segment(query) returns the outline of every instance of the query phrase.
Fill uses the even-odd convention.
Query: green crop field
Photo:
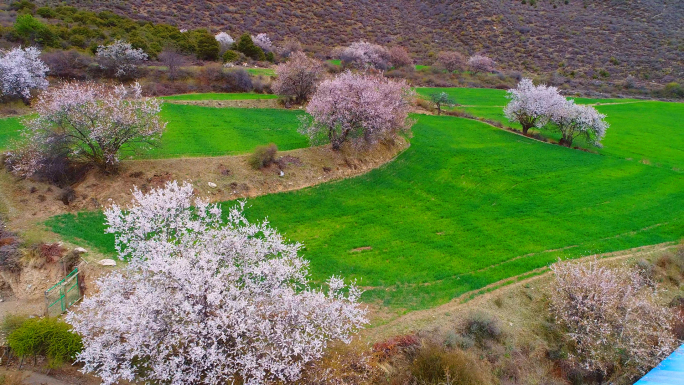
[[[276,75],[274,70],[270,68],[246,68],[247,72],[252,75],[275,76]]]
[[[159,146],[134,157],[155,158],[165,158],[189,156],[213,156],[244,153],[252,151],[257,146],[273,142],[282,150],[289,150],[308,146],[307,139],[296,131],[300,123],[297,117],[302,112],[277,109],[261,109],[215,108],[165,103],[162,110],[162,119],[168,122],[167,128],[163,135]]]
[[[660,144],[680,140],[682,129],[663,120],[658,138],[637,141],[601,154],[590,153],[539,142],[497,129],[480,122],[455,117],[413,116],[418,119],[410,147],[392,163],[362,176],[292,192],[269,195],[249,200],[247,214],[254,220],[266,218],[288,238],[304,244],[303,255],[311,261],[312,278],[320,282],[332,273],[355,279],[366,289],[364,300],[397,309],[420,309],[444,303],[467,291],[544,266],[558,258],[575,257],[680,239],[684,233],[684,173],[625,159],[625,152],[641,152],[654,159],[659,156]],[[113,251],[113,237],[104,235],[101,212],[58,215],[47,222],[48,227],[68,239],[109,252]],[[614,142],[629,141],[629,133],[639,126],[628,117],[614,122]],[[667,154],[672,164],[683,163],[684,155],[674,150]],[[673,105],[673,114],[681,112],[684,104]],[[646,109],[670,104],[645,103]],[[661,114],[647,111],[646,118]],[[641,121],[645,127],[652,123],[645,119]]]
[[[19,133],[23,125],[20,122],[20,118],[12,117],[10,118],[4,118],[0,119],[0,150],[7,148],[11,141],[20,137]]]
[[[268,94],[246,93],[192,93],[190,94],[183,94],[160,97],[160,99],[167,100],[237,100],[269,99],[277,99],[278,95]]]

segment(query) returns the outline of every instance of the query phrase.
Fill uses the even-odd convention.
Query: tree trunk
[[[570,148],[572,144],[572,138],[568,139],[569,138],[562,137],[559,142],[559,145],[565,146]]]

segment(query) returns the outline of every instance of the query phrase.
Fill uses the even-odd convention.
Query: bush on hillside
[[[251,167],[255,169],[260,169],[268,166],[275,162],[276,155],[278,150],[276,145],[273,143],[265,146],[260,146],[256,147],[255,151],[250,156],[248,161]]]

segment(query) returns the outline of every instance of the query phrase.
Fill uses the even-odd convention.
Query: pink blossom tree
[[[576,104],[573,100],[567,100],[561,103],[555,103],[550,109],[549,116],[554,128],[561,133],[561,139],[559,144],[569,147],[571,147],[574,140],[579,137],[583,138],[589,143],[599,147],[609,125],[605,120],[606,115],[600,113],[592,106]]]
[[[340,58],[344,65],[359,69],[364,69],[373,68],[379,70],[387,70],[391,65],[389,52],[383,47],[379,45],[370,43],[363,41],[359,41],[353,43],[349,46],[340,50],[339,54]]]
[[[132,206],[124,210],[116,205],[105,211],[109,233],[115,233],[118,257],[129,262],[123,268],[99,279],[94,294],[86,297],[76,311],[69,313],[66,318],[83,340],[84,348],[77,358],[85,372],[93,372],[102,378],[104,384],[112,384],[122,380],[164,384],[223,384],[237,382],[247,384],[279,383],[297,381],[304,366],[321,357],[329,342],[338,340],[349,343],[353,334],[366,323],[365,312],[357,303],[361,291],[354,285],[346,286],[341,278],[331,277],[327,282],[327,293],[311,287],[308,280],[308,262],[297,255],[301,245],[288,243],[266,223],[249,223],[242,213],[243,204],[234,207],[224,216],[220,207],[193,197],[193,186],[186,183],[180,185],[174,181],[146,194],[134,189]]]
[[[119,161],[118,156],[123,146],[132,144],[149,145],[159,138],[166,124],[160,120],[158,115],[161,109],[161,102],[153,98],[145,98],[141,96],[141,87],[137,83],[129,88],[121,86],[112,89],[104,85],[72,82],[63,84],[40,95],[36,104],[37,117],[27,119],[23,122],[25,127],[23,133],[24,143],[8,153],[8,163],[17,175],[28,177],[40,171],[45,159],[45,155],[54,151],[56,146],[61,146],[69,161],[92,164],[107,172],[115,171]]]
[[[487,73],[489,72],[493,72],[497,64],[490,58],[483,55],[477,54],[472,56],[468,59],[467,64],[470,70],[474,73],[478,73],[483,72]]]
[[[504,108],[504,115],[512,122],[518,122],[522,125],[523,134],[527,134],[529,129],[533,127],[541,128],[548,123],[551,112],[557,105],[561,105],[566,102],[565,98],[558,92],[557,88],[544,85],[534,85],[531,79],[523,78],[518,84],[516,88],[509,89],[506,96],[511,100]]]
[[[318,87],[307,107],[306,111],[311,115],[311,119],[305,119],[300,131],[309,137],[312,144],[331,143],[333,149],[338,150],[349,139],[353,139],[353,145],[372,144],[385,137],[409,130],[413,123],[408,117],[413,91],[405,82],[392,81],[380,75],[356,74],[346,71],[332,79],[322,82]]]
[[[40,58],[40,50],[34,47],[23,48],[15,48],[8,50],[0,50],[0,85],[3,97],[12,98],[21,98],[25,104],[29,104],[31,97],[31,92],[34,90],[47,88],[48,82],[46,79],[46,74],[49,69]]]
[[[550,308],[554,318],[566,329],[566,335],[573,347],[572,357],[583,369],[607,373],[611,366],[619,365],[628,371],[642,374],[657,364],[677,347],[679,342],[673,334],[672,325],[674,314],[670,309],[658,303],[657,287],[637,270],[624,267],[608,268],[595,260],[587,263],[573,261],[559,262],[551,266],[555,278],[550,293]]]
[[[443,51],[438,53],[437,58],[437,63],[442,66],[448,71],[451,72],[464,69],[466,64],[466,59],[464,55],[459,52],[453,51]]]
[[[405,67],[409,67],[413,65],[413,60],[410,56],[408,52],[405,48],[398,46],[392,46],[388,52],[390,61],[392,66],[396,68]]]
[[[138,65],[147,60],[149,56],[141,49],[133,48],[131,44],[122,40],[118,40],[111,44],[106,46],[102,45],[98,47],[96,55],[98,63],[104,71],[117,78],[129,78],[134,77],[137,70]]]
[[[277,79],[273,82],[272,87],[274,93],[294,99],[295,103],[302,103],[308,100],[314,92],[319,81],[320,81],[324,71],[322,63],[315,59],[307,57],[305,53],[299,51],[291,54],[290,59],[286,62],[278,65],[276,68]]]

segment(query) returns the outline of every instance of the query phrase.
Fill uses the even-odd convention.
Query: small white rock
[[[80,254],[83,253],[87,253],[87,250],[84,248],[80,247],[76,247],[73,251]]]
[[[281,169],[279,175],[281,177],[283,177],[285,175],[283,171]]]
[[[208,186],[211,188],[216,188],[217,186],[218,185],[212,182],[208,182]]]
[[[101,265],[104,266],[116,266],[116,261],[112,259],[103,259],[97,262]]]

